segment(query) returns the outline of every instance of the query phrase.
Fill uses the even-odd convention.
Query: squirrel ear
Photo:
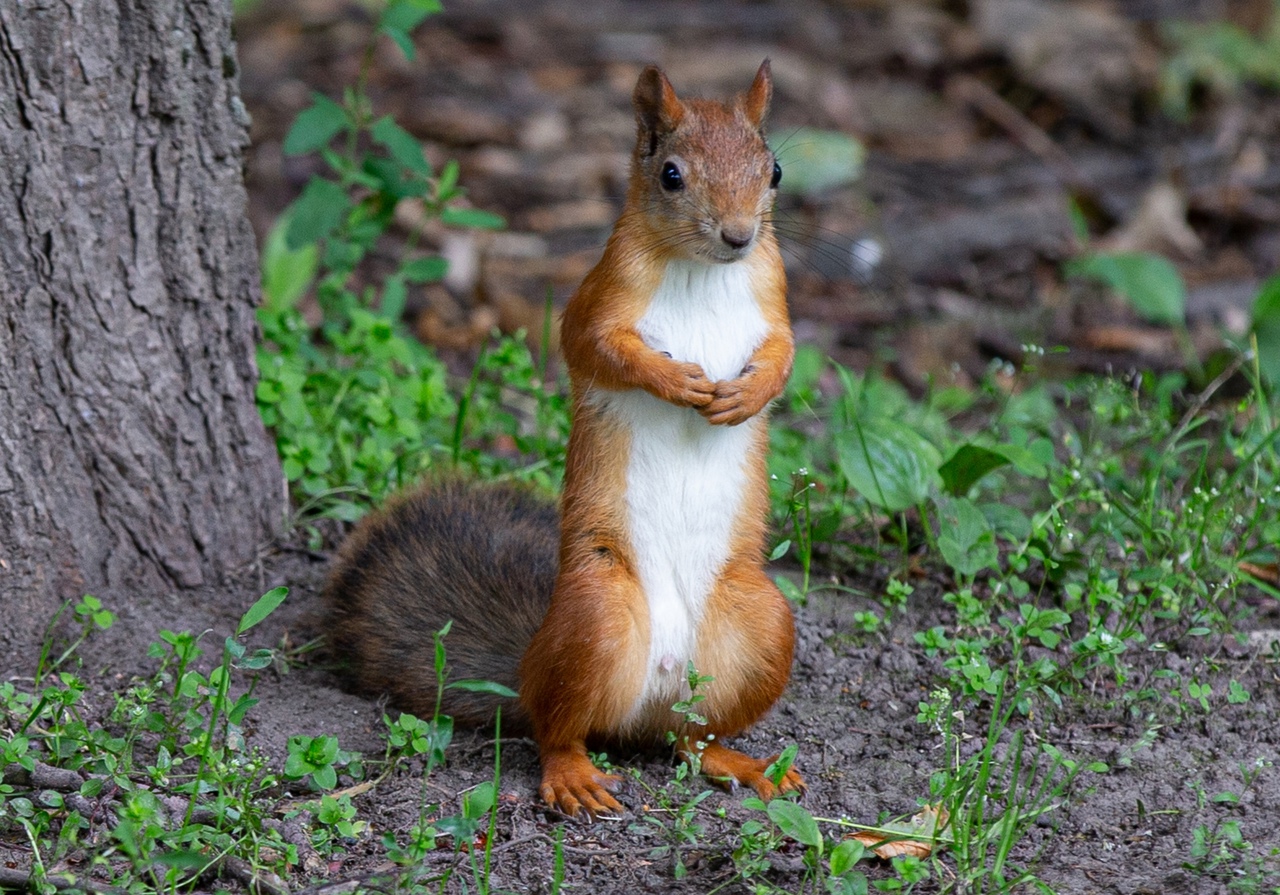
[[[654,152],[658,137],[674,130],[684,116],[684,108],[665,74],[657,66],[649,65],[642,72],[637,82],[633,95],[633,102],[638,124],[641,143],[647,142],[650,155]]]
[[[748,119],[757,130],[761,128],[769,110],[772,94],[772,83],[770,62],[767,57],[761,64],[749,89],[742,97],[742,107]]]

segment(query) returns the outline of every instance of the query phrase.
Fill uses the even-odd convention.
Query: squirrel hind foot
[[[723,787],[734,792],[740,785],[750,786],[764,802],[792,791],[803,793],[807,787],[802,777],[794,767],[790,767],[777,785],[764,771],[777,759],[777,755],[764,759],[756,759],[714,742],[706,745],[700,757],[701,773]]]
[[[592,763],[583,750],[565,749],[542,752],[543,777],[540,792],[546,805],[571,817],[589,822],[603,815],[619,815],[625,812],[622,804],[612,795],[620,790],[622,781],[618,776],[603,773]]]

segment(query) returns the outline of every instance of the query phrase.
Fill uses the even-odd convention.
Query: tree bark
[[[256,251],[246,214],[241,162],[249,118],[239,99],[229,0],[1,0],[0,19],[0,670],[30,664],[13,651],[28,648],[61,601],[89,592],[116,601],[157,589],[187,588],[218,581],[224,571],[251,560],[280,524],[284,497],[278,458],[255,407],[254,310],[260,295]]]

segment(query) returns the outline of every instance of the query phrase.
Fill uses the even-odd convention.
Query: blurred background
[[[446,278],[409,288],[403,311],[415,334],[449,356],[467,357],[496,327],[540,333],[548,294],[558,309],[596,259],[621,204],[634,127],[629,94],[644,63],[661,64],[680,93],[723,96],[745,88],[763,57],[771,58],[776,90],[769,134],[785,170],[777,220],[787,259],[796,336],[847,366],[882,369],[917,393],[933,384],[971,385],[1000,365],[1046,349],[1040,365],[1064,371],[1186,370],[1192,385],[1212,377],[1224,338],[1243,337],[1260,290],[1280,259],[1280,7],[1274,0],[1097,2],[1064,0],[697,2],[450,0],[412,32],[412,60],[386,36],[369,43],[378,13],[350,0],[243,0],[236,19],[243,96],[253,121],[247,168],[252,220],[262,239],[323,163],[316,153],[285,155],[281,142],[316,90],[336,100],[362,79],[371,104],[421,141],[434,167],[456,158],[469,205],[503,215],[503,231],[452,230],[402,201],[388,236],[368,257],[371,279],[395,267],[405,239],[450,260]]]

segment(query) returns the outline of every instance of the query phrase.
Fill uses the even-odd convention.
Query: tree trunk
[[[240,154],[247,139],[247,115],[239,99],[229,0],[0,0],[0,671],[31,664],[23,655],[61,601],[89,592],[117,601],[158,589],[187,588],[217,581],[224,570],[247,563],[277,527],[283,511],[283,486],[277,456],[255,408],[254,311],[259,293],[256,252],[245,210]]]

